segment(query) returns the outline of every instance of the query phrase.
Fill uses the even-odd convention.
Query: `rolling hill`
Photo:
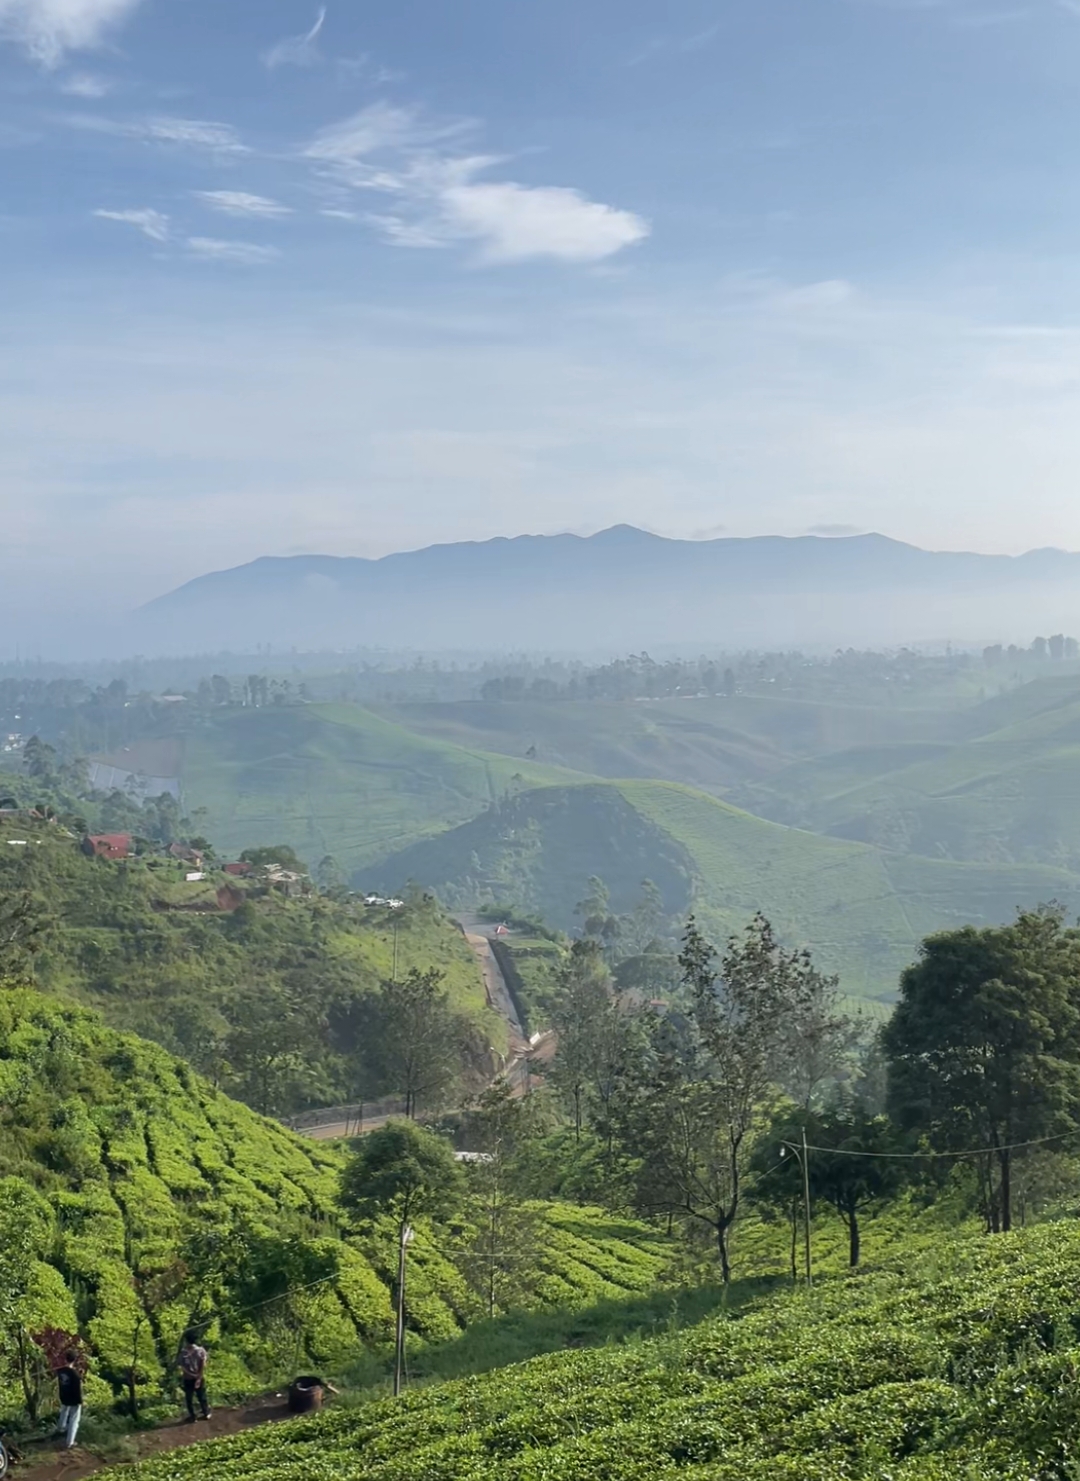
[[[400,725],[350,704],[218,709],[184,738],[181,779],[188,812],[198,811],[204,828],[224,850],[288,841],[311,865],[329,853],[353,872],[423,837],[468,819],[515,786],[534,786],[578,779],[568,770],[451,745],[409,731]]]
[[[1080,870],[1080,685],[1075,678],[1032,683],[963,714],[961,736],[935,743],[856,748],[797,762],[762,781],[745,785],[734,794],[752,810],[820,833],[883,844],[892,850],[931,857],[992,862],[1041,862]]]
[[[455,907],[497,901],[539,913],[567,930],[575,925],[574,909],[591,874],[605,879],[616,911],[632,910],[646,875],[660,887],[669,913],[680,916],[693,909],[718,939],[741,928],[757,909],[767,913],[787,941],[808,946],[821,966],[840,975],[843,989],[852,996],[890,1000],[900,973],[913,960],[920,938],[936,929],[1006,920],[1020,907],[1055,898],[1080,911],[1080,876],[1045,866],[996,866],[921,859],[770,823],[693,789],[670,783],[631,781],[542,789],[514,796],[468,823],[384,861],[373,874],[391,888],[407,877],[422,878]]]

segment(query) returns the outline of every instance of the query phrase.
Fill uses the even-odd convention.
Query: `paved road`
[[[477,958],[485,988],[488,1003],[507,1023],[509,1032],[508,1061],[501,1074],[515,1093],[524,1093],[529,1083],[528,1057],[530,1045],[503,974],[492,949],[489,937],[481,932],[479,921],[472,917],[463,917],[460,922],[467,942]],[[372,1130],[386,1123],[392,1117],[385,1115],[364,1117],[362,1128],[358,1128],[354,1120],[335,1120],[327,1123],[297,1128],[302,1134],[317,1140],[335,1140]]]

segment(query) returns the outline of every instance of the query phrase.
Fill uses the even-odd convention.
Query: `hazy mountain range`
[[[1016,557],[927,551],[880,536],[670,540],[622,525],[591,536],[532,536],[436,546],[374,560],[317,555],[262,559],[198,578],[134,612],[124,630],[124,647],[150,653],[253,649],[258,644],[297,649],[364,647],[426,650],[618,650],[664,645],[705,645],[715,648],[889,644],[946,639],[1028,641],[1037,633],[1080,630],[1080,555],[1047,548]]]

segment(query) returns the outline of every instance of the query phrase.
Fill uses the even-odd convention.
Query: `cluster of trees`
[[[1048,639],[1038,635],[1027,649],[1012,645],[997,644],[986,647],[983,651],[983,659],[988,667],[997,667],[1006,662],[1015,665],[1029,658],[1038,663],[1049,661],[1058,662],[1080,658],[1080,642],[1063,634],[1055,634]]]
[[[577,941],[562,974],[554,1015],[560,1045],[549,1077],[578,1137],[589,1141],[599,1194],[693,1233],[706,1232],[729,1279],[731,1229],[747,1206],[791,1218],[792,1256],[803,1203],[803,1139],[811,1199],[834,1210],[847,1226],[852,1264],[860,1259],[860,1219],[915,1183],[928,1198],[950,1187],[978,1209],[990,1231],[1011,1229],[1017,1212],[1059,1187],[1080,1133],[1080,931],[1067,926],[1060,910],[1047,906],[1000,928],[958,930],[930,937],[902,980],[899,1005],[888,1026],[872,1035],[842,1008],[835,979],[820,974],[807,953],[785,950],[761,915],[719,957],[691,920],[679,960],[684,991],[678,1008],[643,1004],[618,991],[596,940]]]

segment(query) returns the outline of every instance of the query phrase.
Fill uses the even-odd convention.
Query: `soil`
[[[140,1460],[176,1449],[238,1433],[255,1426],[292,1418],[283,1393],[266,1396],[240,1407],[215,1409],[209,1421],[186,1422],[186,1416],[155,1429],[133,1433],[130,1439],[137,1449]],[[104,1459],[78,1446],[71,1452],[56,1452],[53,1442],[21,1443],[23,1461],[11,1471],[12,1481],[78,1481],[110,1468],[118,1469],[133,1462]]]

